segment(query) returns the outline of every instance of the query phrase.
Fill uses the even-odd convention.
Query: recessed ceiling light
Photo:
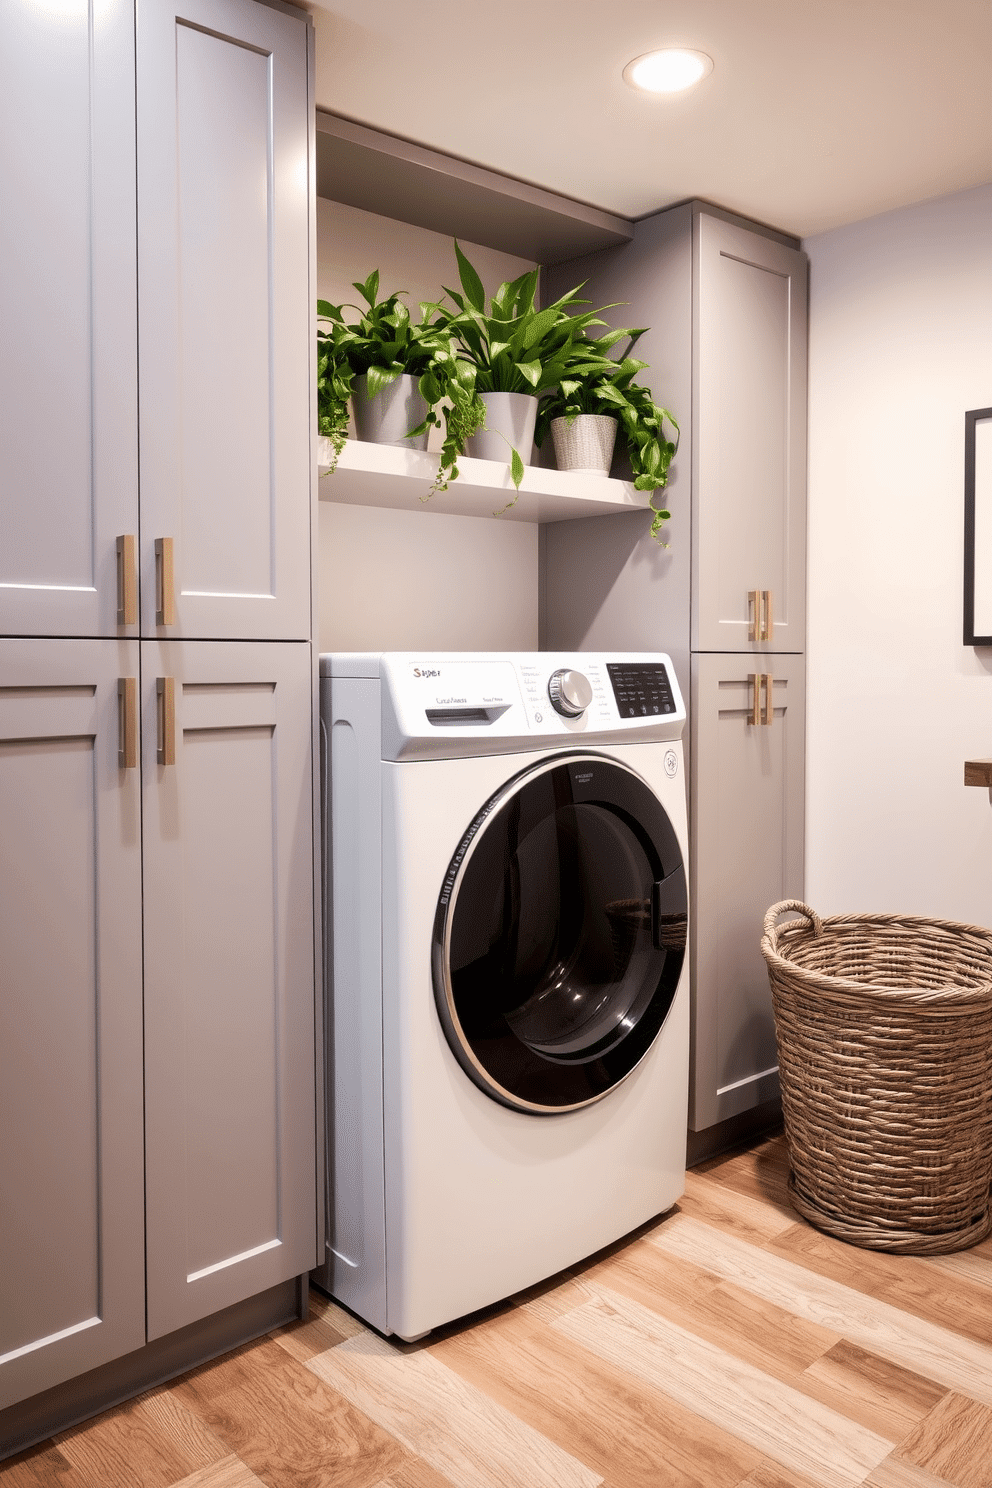
[[[713,61],[707,54],[694,50],[669,48],[645,54],[634,59],[623,69],[623,78],[630,86],[639,90],[657,93],[674,93],[688,89],[713,70]]]

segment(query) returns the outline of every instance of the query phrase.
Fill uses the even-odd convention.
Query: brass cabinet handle
[[[138,624],[137,555],[137,543],[136,536],[132,534],[118,535],[116,542],[117,562],[117,624],[124,626]]]
[[[748,594],[748,640],[753,642],[760,639],[760,592],[752,589]]]
[[[750,590],[748,594],[748,640],[752,642],[767,642],[772,640],[774,627],[773,620],[773,594],[771,590]]]
[[[761,702],[760,704],[762,674],[748,674],[748,685],[752,688],[752,699],[750,712],[748,716],[748,722],[750,726],[758,727],[761,721]]]
[[[748,684],[752,689],[750,710],[746,713],[749,726],[771,726],[774,720],[773,675],[765,673],[748,674]],[[764,700],[761,699],[764,688]]]
[[[158,731],[157,762],[162,765],[171,766],[175,764],[175,678],[171,676],[157,678],[157,727]]]
[[[175,624],[174,558],[174,539],[169,537],[155,539],[156,571],[156,624],[162,626],[171,626]]]
[[[118,766],[123,769],[137,768],[138,761],[137,679],[133,677],[119,677],[118,682]]]

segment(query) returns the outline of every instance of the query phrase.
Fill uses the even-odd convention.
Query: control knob
[[[569,718],[577,718],[581,716],[592,700],[593,693],[591,684],[586,676],[577,670],[559,669],[552,673],[548,683],[548,694],[552,705],[559,714]]]

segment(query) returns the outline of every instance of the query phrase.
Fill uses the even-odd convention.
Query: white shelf
[[[527,466],[516,502],[508,507],[515,494],[507,463],[463,457],[458,462],[460,475],[446,490],[427,497],[438,468],[438,455],[348,439],[334,474],[328,473],[332,453],[329,439],[318,439],[319,497],[325,501],[469,516],[491,517],[500,513],[505,521],[549,522],[610,514],[627,510],[648,510],[648,494],[636,491],[630,482]]]

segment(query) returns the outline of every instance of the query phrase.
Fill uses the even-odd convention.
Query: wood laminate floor
[[[992,1240],[956,1256],[936,1260],[876,1255],[825,1238],[796,1216],[787,1203],[785,1141],[778,1137],[745,1152],[714,1160],[688,1174],[686,1197],[669,1215],[588,1263],[469,1321],[410,1346],[385,1341],[316,1293],[310,1322],[293,1324],[0,1466],[0,1488],[436,1488],[855,1488],[992,1488]]]

